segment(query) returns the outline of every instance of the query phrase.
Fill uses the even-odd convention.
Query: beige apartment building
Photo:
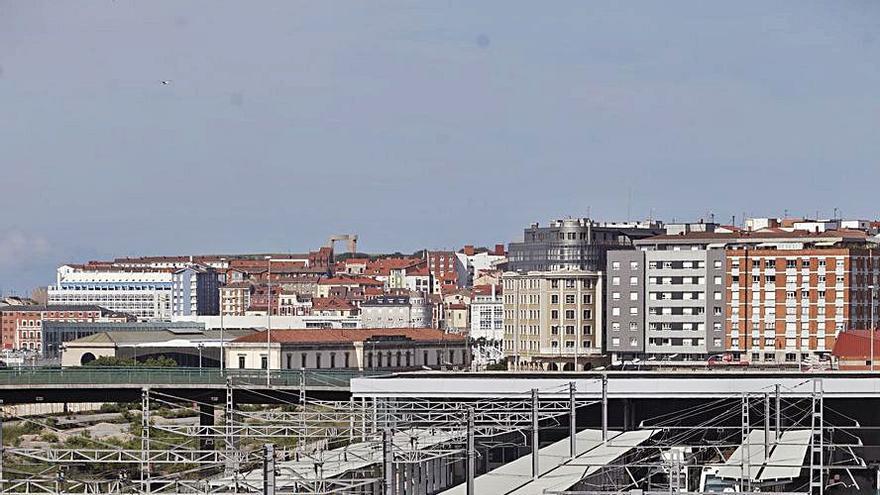
[[[504,342],[504,351],[512,370],[584,370],[603,360],[602,321],[602,272],[576,270],[509,272],[503,274]]]

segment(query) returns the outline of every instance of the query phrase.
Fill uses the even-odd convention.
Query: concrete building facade
[[[606,345],[611,356],[622,358],[642,356],[665,358],[675,356],[684,360],[703,360],[724,350],[725,273],[723,249],[695,249],[683,250],[667,249],[662,245],[643,246],[639,251],[609,251],[607,266],[608,287],[605,295],[607,308]]]
[[[605,269],[607,251],[618,249],[632,249],[632,241],[664,232],[660,223],[646,222],[620,223],[599,223],[587,218],[569,218],[552,222],[544,228],[536,223],[525,229],[522,242],[510,243],[508,251],[508,270],[520,272],[577,269],[592,271],[601,271]]]
[[[226,362],[229,369],[264,369],[268,366],[274,369],[342,369],[365,370],[377,369],[398,370],[418,369],[425,367],[436,369],[458,368],[467,369],[470,365],[470,353],[466,336],[449,334],[437,329],[413,328],[366,328],[354,330],[342,330],[331,332],[317,330],[286,330],[272,331],[271,344],[267,347],[266,334],[262,332],[237,339],[226,346]]]
[[[603,347],[602,325],[603,321],[603,272],[576,270],[559,270],[561,271],[520,273],[506,272],[503,277],[504,327],[504,350],[512,369],[586,369],[602,359]]]
[[[813,248],[799,249],[732,249],[727,252],[728,315],[727,319],[728,349],[734,358],[755,362],[800,362],[814,355],[827,356],[834,347],[836,337],[840,332],[851,329],[870,328],[873,301],[875,318],[878,314],[877,297],[872,297],[871,286],[877,287],[880,282],[880,251],[872,249],[839,247]]]
[[[130,314],[141,320],[169,320],[172,315],[172,269],[164,269],[131,271],[118,269],[103,270],[96,268],[65,265],[58,268],[56,283],[48,288],[49,305],[97,305],[111,310]]]
[[[180,316],[197,315],[219,315],[219,283],[217,273],[213,268],[206,266],[192,265],[176,270],[172,276],[172,314]]]

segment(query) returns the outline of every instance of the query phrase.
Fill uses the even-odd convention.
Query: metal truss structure
[[[616,455],[598,460],[579,451],[576,415],[583,408],[600,407],[601,431],[595,431],[601,445],[610,445],[615,432],[609,432],[607,378],[602,377],[602,400],[578,399],[574,383],[569,384],[567,400],[559,398],[561,390],[530,390],[520,398],[490,399],[475,401],[372,397],[340,401],[318,401],[293,391],[287,403],[258,409],[237,406],[235,385],[228,383],[225,404],[194,403],[166,393],[143,390],[139,422],[140,450],[92,439],[86,448],[40,448],[0,447],[0,493],[168,494],[321,494],[430,495],[460,484],[468,495],[478,494],[476,479],[489,468],[489,453],[504,448],[516,457],[531,454],[531,479],[536,482],[550,466],[539,466],[542,432],[568,430],[569,456],[561,464],[578,472],[568,490],[544,492],[570,495],[614,493],[695,493],[701,473],[727,469],[742,473],[724,478],[736,492],[770,487],[779,494],[783,488],[799,495],[823,495],[831,480],[846,479],[857,485],[853,472],[868,468],[855,452],[863,444],[853,433],[860,425],[853,421],[832,425],[828,419],[820,380],[815,380],[809,397],[779,388],[709,401],[630,425],[624,429],[650,431],[646,441],[626,446]],[[786,433],[806,431],[806,461],[787,460],[787,465],[773,465],[770,452],[785,444]],[[158,406],[189,410],[199,423],[161,420],[156,415]],[[783,484],[752,474],[772,468],[798,468],[799,475]],[[52,431],[52,424],[39,424]]]

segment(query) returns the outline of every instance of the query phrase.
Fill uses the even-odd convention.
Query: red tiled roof
[[[832,353],[835,357],[845,359],[870,359],[870,345],[871,339],[869,330],[849,330],[838,334]],[[880,357],[880,331],[875,331],[874,346],[874,352],[875,358]]]
[[[492,295],[492,285],[484,284],[486,285],[473,285],[473,295]],[[495,285],[495,291],[496,295],[502,294],[502,285]]]
[[[334,277],[323,279],[318,282],[321,285],[358,285],[379,287],[384,286],[384,283],[375,279],[367,277],[353,277],[337,276],[339,277]]]
[[[421,328],[376,328],[372,329],[307,329],[285,330],[272,330],[270,337],[272,342],[291,344],[299,343],[303,344],[316,343],[348,343],[362,341],[375,337],[393,337],[398,336],[418,342],[455,342],[460,343],[466,341],[466,336],[458,334],[448,334],[439,329]],[[232,341],[238,343],[266,343],[265,330],[239,338]]]
[[[356,309],[352,304],[345,300],[337,297],[321,298],[312,298],[312,310],[336,310],[351,311]]]
[[[765,229],[760,231],[726,232],[692,232],[680,234],[664,234],[647,238],[638,243],[644,244],[657,241],[683,239],[688,240],[711,239],[728,240],[732,241],[754,239],[776,239],[780,238],[791,239],[833,239],[838,238],[864,240],[868,234],[862,231],[849,229],[831,230],[820,232],[812,232],[801,230],[789,231],[777,229]]]

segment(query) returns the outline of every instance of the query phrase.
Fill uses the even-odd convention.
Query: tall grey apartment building
[[[677,359],[702,359],[724,351],[725,293],[725,251],[721,249],[710,249],[706,246],[675,246],[647,239],[635,242],[637,251],[610,251],[607,258],[606,323],[606,351],[618,359],[647,355],[666,358],[677,353]]]
[[[570,218],[551,222],[548,226],[541,227],[536,222],[524,230],[523,241],[510,243],[508,255],[508,270],[517,272],[569,270],[576,269],[599,272],[604,271],[606,264],[606,253],[611,250],[622,249],[632,249],[633,241],[660,234],[665,232],[660,223],[650,222],[600,223],[587,218]]]

